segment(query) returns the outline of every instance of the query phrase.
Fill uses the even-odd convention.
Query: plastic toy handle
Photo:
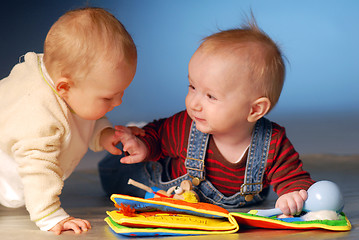
[[[268,217],[276,216],[282,214],[283,214],[281,210],[278,208],[272,208],[274,209],[257,210],[251,210],[247,213],[259,216]]]

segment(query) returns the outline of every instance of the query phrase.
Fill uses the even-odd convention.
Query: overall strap
[[[262,191],[263,185],[262,181],[267,160],[270,143],[271,139],[272,131],[272,125],[270,121],[265,118],[261,118],[255,125],[249,150],[248,154],[246,167],[245,174],[244,183],[241,187],[241,195],[245,195],[246,201],[251,201],[254,195]]]
[[[196,125],[194,121],[193,121],[191,126],[188,143],[187,151],[187,155],[185,161],[185,166],[187,170],[188,175],[192,178],[193,185],[198,186],[201,181],[205,180],[205,166],[204,161],[208,142],[209,134],[203,133],[196,129]]]

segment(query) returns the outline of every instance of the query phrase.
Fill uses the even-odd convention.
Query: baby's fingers
[[[64,224],[64,228],[67,230],[72,230],[77,234],[81,233],[83,231],[87,231],[92,228],[91,227],[90,223],[86,220],[78,219],[74,219],[70,221],[69,221]]]
[[[121,155],[122,153],[122,151],[120,149],[113,145],[110,145],[105,148],[109,153],[111,153],[113,155]]]
[[[82,230],[83,231],[89,231],[87,230],[91,229],[91,223],[90,225],[89,221],[81,219],[75,219],[78,220],[77,223],[77,224]]]
[[[130,130],[125,127],[121,126],[115,126],[116,131],[114,135],[114,139],[118,142],[126,143],[126,142],[131,140],[132,139],[136,138],[131,132]]]
[[[124,126],[120,125],[117,125],[113,128],[116,128],[114,129],[120,132],[128,134],[132,134],[131,130],[128,128]]]
[[[145,130],[142,129],[135,126],[128,126],[127,128],[131,130],[132,134],[136,135],[137,136],[145,136]]]
[[[127,155],[129,156],[124,156],[126,157],[121,158],[120,162],[124,164],[132,164],[142,162],[143,160],[142,158],[136,155]]]
[[[50,231],[53,231],[56,235],[60,235],[62,231],[62,229],[60,225],[57,225],[53,227]]]
[[[308,197],[308,195],[307,191],[303,190],[301,190],[300,189],[299,194],[303,200],[304,201],[306,201]]]
[[[80,234],[81,232],[81,230],[79,226],[74,222],[70,221],[71,222],[67,222],[64,226],[65,230],[73,230],[76,234]]]

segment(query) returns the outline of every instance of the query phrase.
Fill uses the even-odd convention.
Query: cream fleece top
[[[55,92],[51,87],[51,79],[45,79],[43,72],[46,76],[46,69],[41,68],[42,55],[29,52],[24,57],[24,62],[15,65],[9,76],[0,81],[0,165],[3,170],[0,174],[0,203],[9,207],[17,207],[23,202],[30,214],[30,218],[43,230],[49,230],[60,221],[70,216],[61,208],[59,198],[66,178],[71,174],[90,146],[93,151],[103,150],[99,143],[100,132],[105,128],[112,126],[106,118],[95,121],[82,119],[70,111],[66,104]],[[12,195],[20,196],[12,206],[11,201]],[[1,173],[6,171],[6,175]]]

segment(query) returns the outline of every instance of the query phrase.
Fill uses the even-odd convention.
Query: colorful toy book
[[[260,228],[279,229],[300,229],[304,230],[313,229],[324,229],[334,231],[350,231],[351,225],[344,213],[340,213],[338,220],[323,220],[305,221],[300,217],[288,218],[266,217],[255,215],[256,211],[251,211],[251,213],[234,212],[230,212],[223,208],[212,204],[199,202],[193,203],[182,200],[164,197],[146,199],[124,195],[116,194],[112,194],[111,199],[119,210],[107,211],[108,216],[105,220],[114,234],[118,235],[133,236],[153,236],[176,235],[224,234],[237,232],[242,225],[247,226]]]

